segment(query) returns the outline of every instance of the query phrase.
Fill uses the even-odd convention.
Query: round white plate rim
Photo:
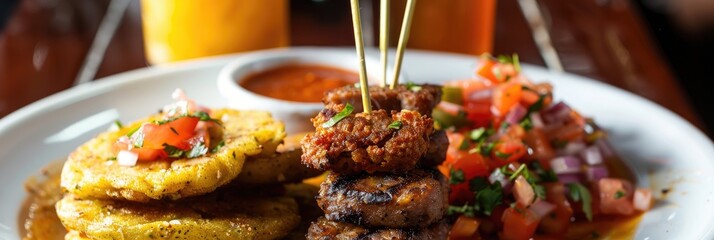
[[[34,118],[43,112],[68,106],[77,101],[111,91],[120,86],[139,83],[140,79],[146,79],[152,76],[158,76],[177,71],[190,71],[226,63],[236,55],[223,56],[207,58],[143,69],[139,69],[108,77],[100,81],[92,82],[88,84],[60,92],[29,105],[11,114],[0,120],[0,139],[13,128],[19,126],[26,120]],[[673,123],[679,131],[690,133],[689,137],[695,142],[703,143],[704,146],[709,146],[708,152],[712,151],[713,144],[710,139],[700,132],[693,126],[672,112],[658,105],[620,89],[575,75],[549,72],[544,74],[546,70],[531,66],[524,66],[526,72],[538,72],[542,75],[547,75],[554,78],[572,79],[585,87],[602,88],[622,97],[631,102],[629,104],[639,105],[646,109],[654,110],[658,116],[665,118],[665,122]],[[474,58],[471,56],[421,51],[409,51],[410,57],[426,59],[433,58],[453,59]],[[714,227],[711,223],[709,228],[703,229],[702,238],[711,238]],[[5,235],[6,228],[15,226],[2,226],[6,223],[0,223],[0,238],[9,237],[12,235]],[[407,63],[405,72],[409,72]],[[345,49],[336,49],[340,51],[345,51]],[[3,204],[2,208],[8,207]],[[251,54],[261,54],[259,53],[247,53]],[[284,51],[284,49],[274,51]],[[707,155],[712,156],[709,152]]]

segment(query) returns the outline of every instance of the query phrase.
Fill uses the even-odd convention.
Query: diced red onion
[[[633,207],[637,210],[642,211],[646,211],[650,209],[651,208],[652,200],[652,193],[650,189],[640,188],[639,188],[635,190],[633,198]]]
[[[580,183],[581,181],[579,174],[563,174],[561,175],[557,175],[559,182],[564,183],[562,184],[576,183]]]
[[[488,179],[491,184],[495,183],[496,182],[500,182],[501,186],[504,188],[505,188],[510,185],[510,182],[507,176],[501,172],[501,170],[497,168],[490,174]]]
[[[581,156],[585,163],[589,165],[596,165],[601,164],[603,163],[603,159],[600,148],[596,145],[593,145],[586,148],[581,152]]]
[[[138,154],[131,151],[125,150],[120,150],[117,156],[117,161],[119,165],[124,166],[135,166],[138,160]]]
[[[528,206],[534,201],[535,195],[533,188],[527,181],[523,176],[518,176],[515,181],[513,189],[513,193],[517,203],[521,204],[523,206]]]
[[[467,99],[471,101],[490,101],[491,98],[493,93],[493,89],[489,88],[485,89],[472,92],[470,95],[468,95]]]
[[[541,116],[539,113],[533,112],[535,113],[531,113],[530,116],[531,122],[534,128],[538,128],[540,129],[544,128],[545,125]]]
[[[586,178],[590,181],[594,182],[598,181],[603,178],[607,178],[609,176],[609,172],[607,168],[606,167],[602,165],[597,165],[599,166],[587,166],[585,172]]]
[[[548,123],[561,122],[565,121],[569,116],[570,112],[572,111],[570,107],[566,104],[563,102],[559,102],[546,109],[543,115],[543,119]]]
[[[517,104],[513,107],[512,107],[505,117],[505,121],[512,125],[516,125],[519,124],[520,120],[526,115],[527,111],[527,109],[519,104]]]
[[[553,211],[555,210],[556,206],[553,204],[546,201],[540,200],[541,201],[537,201],[532,205],[528,208],[534,213],[534,215],[537,219],[541,219],[549,214]]]
[[[558,154],[561,155],[574,155],[586,149],[587,145],[582,141],[572,141],[567,143],[563,149],[559,150],[558,149]]]
[[[447,101],[442,101],[438,104],[437,108],[451,115],[455,116],[464,108],[461,106],[453,103],[445,102]]]
[[[612,157],[614,156],[614,152],[612,148],[608,142],[604,139],[600,139],[596,141],[595,144],[599,148],[601,152],[603,157],[606,158]]]
[[[551,160],[550,163],[552,170],[557,174],[561,174],[576,173],[580,172],[581,165],[580,161],[577,157],[573,156],[560,156],[562,157],[557,157]]]

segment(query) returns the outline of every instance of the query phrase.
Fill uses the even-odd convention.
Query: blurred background
[[[353,42],[349,4],[347,0],[217,0],[205,5],[205,1],[174,0],[1,0],[0,5],[0,118],[32,102],[80,83],[138,68],[196,57],[266,48],[293,46],[351,46]],[[714,64],[714,0],[455,0],[449,1],[421,0],[417,5],[409,48],[477,55],[487,51],[496,54],[519,53],[521,61],[589,77],[637,94],[658,103],[682,116],[707,133],[714,127],[714,97],[707,82],[713,80],[708,71]],[[361,0],[366,45],[377,45],[379,1]],[[396,44],[404,0],[392,0],[392,46]],[[213,47],[195,48],[197,43]]]

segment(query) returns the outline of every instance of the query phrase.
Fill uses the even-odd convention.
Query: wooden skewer
[[[390,89],[394,89],[398,83],[398,79],[400,74],[401,65],[405,48],[407,44],[409,36],[410,28],[412,21],[416,0],[407,0],[407,6],[405,10],[405,15],[403,19],[397,49],[395,63],[395,67]]]
[[[380,57],[382,68],[382,78],[381,87],[385,87],[387,84],[387,71],[389,36],[389,0],[381,0],[380,11],[380,52],[381,56]]]
[[[355,41],[356,51],[359,58],[360,69],[359,70],[360,85],[362,96],[362,101],[364,112],[368,114],[371,113],[371,105],[369,93],[368,88],[367,75],[365,61],[364,47],[361,24],[360,11],[359,4],[358,0],[351,0],[351,9],[353,21],[353,25]]]

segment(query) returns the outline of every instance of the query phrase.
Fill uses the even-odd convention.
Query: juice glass
[[[199,57],[245,51],[286,46],[289,44],[288,15],[288,0],[212,0],[208,1],[196,0],[141,0],[142,20],[146,56],[149,63],[157,64]]]
[[[497,0],[420,0],[416,2],[414,16],[412,24],[408,47],[422,49],[453,52],[477,55],[491,52],[493,44],[495,11]],[[391,36],[398,36],[406,0],[392,1]],[[396,37],[391,39],[396,42]]]

